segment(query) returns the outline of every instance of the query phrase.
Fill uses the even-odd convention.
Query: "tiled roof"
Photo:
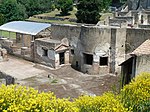
[[[134,54],[138,56],[141,55],[145,54],[146,55],[150,54],[150,39],[147,40],[143,43],[136,49],[130,54]]]

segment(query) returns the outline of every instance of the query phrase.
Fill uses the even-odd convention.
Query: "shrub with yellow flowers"
[[[150,108],[150,74],[148,73],[143,73],[135,78],[132,82],[124,87],[119,95],[114,95],[113,93],[109,92],[106,93],[101,96],[80,96],[79,98],[75,99],[71,102],[70,99],[62,99],[56,98],[56,96],[51,92],[44,93],[44,92],[39,93],[38,91],[30,87],[28,87],[17,85],[8,85],[10,86],[1,85],[0,90],[0,112],[131,112],[129,111],[138,112],[149,112]]]
[[[53,95],[54,94],[50,92],[48,93],[43,93],[45,92],[40,93],[36,90],[33,90],[35,89],[28,87],[30,88],[24,87],[26,86],[12,85],[8,86],[2,85],[0,89],[0,111],[3,112],[76,112],[79,110],[67,99],[58,99]]]
[[[150,111],[150,73],[143,73],[137,76],[136,77],[136,78],[131,81],[131,83],[125,86],[124,87],[121,91],[120,96],[120,98],[125,107],[128,107],[126,108],[130,109],[135,112],[146,112]]]
[[[123,107],[123,105],[115,95],[109,92],[110,93],[106,93],[101,96],[94,96],[96,97],[90,96],[82,96],[77,99],[75,99],[75,103],[77,107],[78,107],[80,112],[127,112],[127,109]]]

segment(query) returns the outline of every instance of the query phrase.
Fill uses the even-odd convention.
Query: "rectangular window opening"
[[[48,49],[42,48],[43,52],[43,56],[48,56]]]
[[[108,57],[100,57],[100,66],[108,66]]]
[[[74,55],[74,49],[71,49],[71,55]]]
[[[90,65],[94,64],[93,63],[93,55],[91,54],[85,54],[84,52],[84,63]]]

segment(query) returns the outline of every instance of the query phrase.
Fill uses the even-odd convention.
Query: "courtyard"
[[[26,86],[35,88],[41,92],[43,91],[46,92],[50,91],[54,93],[57,97],[62,98],[69,98],[67,97],[73,98],[77,97],[81,95],[92,95],[90,96],[100,95],[105,92],[108,91],[118,92],[120,82],[119,81],[119,77],[111,74],[95,75],[90,75],[82,73],[74,69],[69,65],[62,66],[61,68],[57,69],[53,69],[49,67],[43,65],[30,62],[16,57],[10,56],[9,57],[9,61],[0,62],[0,71],[15,78],[15,83]]]

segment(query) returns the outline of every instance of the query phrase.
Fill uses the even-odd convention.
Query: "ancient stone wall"
[[[127,2],[129,10],[136,10],[141,7],[145,9],[148,9],[150,6],[150,1],[148,0],[128,0],[128,2]]]
[[[133,17],[116,17],[114,18],[119,19],[126,20],[127,24],[134,24],[134,20]]]
[[[120,73],[121,73],[121,67],[119,66],[121,62],[122,63],[124,60],[125,62],[125,49],[126,35],[126,28],[118,28],[120,29],[116,29],[116,40],[115,49],[116,47],[115,56],[115,72]]]
[[[5,48],[1,48],[0,46],[0,61],[8,61],[8,57],[7,50]]]
[[[131,28],[127,28],[126,37],[126,54],[129,53],[130,53],[143,43],[145,41],[148,39],[150,39],[150,30],[148,29],[134,28],[135,29]]]
[[[55,51],[53,50],[55,47],[55,43],[49,43],[44,41],[36,40],[35,39],[34,46],[34,61],[39,63],[47,65],[51,67],[55,68]],[[44,54],[44,49],[48,51],[46,51],[47,53],[47,55]]]
[[[73,25],[59,25],[55,24],[51,26],[51,31],[52,31],[51,35],[52,33],[52,38],[58,40],[63,40],[61,39],[66,38],[68,39],[70,48],[76,52],[77,44],[78,44],[78,40],[80,36],[81,28],[81,26]],[[70,54],[69,61],[71,63],[76,63],[74,60],[74,55]]]
[[[1,47],[6,49],[9,53],[12,53],[13,52],[11,47],[13,46],[13,41],[10,40],[6,38],[0,38],[0,43]]]
[[[109,55],[109,50],[111,38],[111,28],[103,28],[95,27],[83,26],[81,29],[81,33],[77,49],[76,56],[76,61],[80,62],[79,63],[79,65],[81,69],[81,71],[86,72],[91,74],[95,74],[99,73],[99,55],[104,54],[102,53],[106,53],[103,55]],[[93,64],[91,65],[85,64],[84,60],[85,56],[84,58],[84,53],[87,54],[89,54],[93,56]],[[105,72],[109,73],[108,72],[108,67],[107,65],[107,70]]]
[[[140,55],[142,56],[138,56],[136,59],[136,73],[135,74],[137,75],[143,72],[150,72],[149,66],[150,64],[150,55]]]
[[[68,38],[70,40],[74,40],[72,39],[77,38],[78,39],[80,35],[81,27],[76,25],[60,25],[62,24],[59,25],[55,24],[51,26],[52,34],[52,38],[59,40],[60,40],[64,38]]]
[[[150,28],[150,24],[147,25],[143,25],[141,24],[137,26],[140,28]]]
[[[119,67],[119,64],[125,60],[125,48],[126,32],[126,28],[112,28],[111,31],[111,37],[110,52],[110,68],[109,72],[112,73],[116,73],[118,74],[119,73],[120,75],[121,67]]]
[[[52,25],[51,29],[52,27],[52,38],[58,40],[62,40],[63,38],[67,38],[69,41],[69,45],[75,47],[77,46],[78,39],[80,35],[81,29],[81,27],[80,26],[72,25]]]
[[[123,19],[109,19],[109,26],[117,26],[121,28],[123,27],[127,27],[127,21]]]
[[[124,28],[120,28],[102,27],[91,27],[83,26],[81,29],[81,34],[80,36],[78,45],[77,50],[75,53],[75,61],[73,62],[79,62],[79,64],[81,71],[86,73],[93,74],[100,74],[113,73],[120,72],[120,67],[118,66],[121,62],[125,60],[125,47],[126,33],[126,29]],[[86,56],[84,55],[89,55],[93,56],[93,61],[91,64],[87,64],[85,61]],[[108,64],[104,65],[100,65],[100,58],[104,58],[102,57],[108,57]],[[73,63],[74,65],[77,63]]]

